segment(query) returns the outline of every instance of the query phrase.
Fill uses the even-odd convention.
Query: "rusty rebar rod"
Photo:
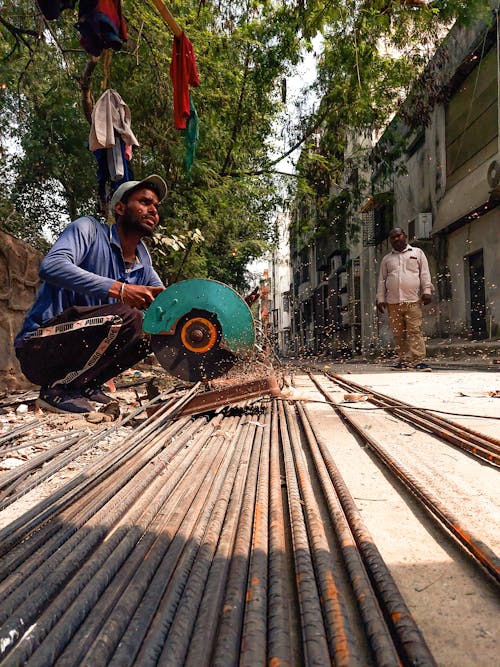
[[[348,616],[344,599],[335,570],[332,552],[327,537],[317,498],[312,487],[311,478],[306,463],[303,451],[295,413],[288,403],[284,403],[284,411],[288,427],[290,443],[294,461],[298,485],[303,503],[304,516],[310,541],[318,585],[321,594],[320,598],[324,616],[330,655],[335,665],[353,667],[361,663],[354,636]]]
[[[255,507],[255,516],[252,539],[247,590],[239,660],[239,667],[252,667],[265,664],[267,656],[267,642],[263,641],[267,634],[268,606],[267,602],[269,547],[269,487],[271,428],[271,413],[268,405],[264,421],[260,420],[263,435],[261,455],[259,465]]]
[[[259,466],[265,423],[262,415],[258,421],[253,421],[253,441],[246,472],[246,480],[233,551],[231,555],[231,561],[222,610],[219,619],[219,627],[211,661],[211,667],[233,667],[238,661],[245,606],[244,602],[247,597],[247,584],[252,542],[252,532],[254,517]]]
[[[320,602],[320,593],[317,586],[312,554],[302,507],[302,502],[296,477],[287,424],[285,419],[283,406],[280,402],[278,409],[281,440],[285,465],[288,498],[296,576],[301,618],[301,628],[304,652],[304,660],[307,665],[328,665],[331,660],[323,617],[323,612]]]
[[[334,408],[386,466],[421,502],[422,506],[427,510],[430,516],[437,520],[439,526],[444,527],[476,562],[487,572],[492,576],[496,583],[500,583],[500,559],[481,539],[463,526],[457,517],[444,506],[435,495],[425,489],[406,467],[396,461],[375,438],[369,434],[339,405],[335,402],[334,397],[312,378],[316,385]]]
[[[308,408],[299,404],[297,407],[334,526],[340,541],[343,556],[376,665],[384,666],[404,664],[433,664],[428,648],[400,592],[362,520],[360,514],[334,461],[327,444],[317,431],[315,423]],[[405,647],[400,657],[397,652],[394,644]]]
[[[273,399],[272,406],[270,464],[270,484],[269,497],[270,501],[269,516],[269,579],[268,602],[268,664],[277,665],[287,667],[293,663],[294,652],[292,641],[292,625],[290,601],[293,595],[289,581],[286,554],[287,549],[285,533],[284,512],[284,506],[280,465],[279,419],[277,401]]]
[[[169,462],[163,474],[168,474],[168,469],[172,470],[168,479],[168,493],[161,489],[161,500],[152,516],[151,521],[143,537],[134,544],[130,555],[112,580],[113,584],[105,589],[82,627],[59,660],[61,665],[77,665],[85,666],[109,663],[138,607],[149,590],[153,592],[158,585],[165,589],[174,570],[192,527],[199,513],[198,493],[203,499],[210,481],[207,477],[211,464],[224,454],[220,447],[212,453],[207,449],[206,444],[217,424],[216,420],[209,427],[197,432],[187,450],[183,448],[177,457]],[[194,477],[187,474],[194,465],[200,472]],[[160,455],[158,468],[162,468]]]
[[[442,439],[468,452],[480,460],[500,467],[500,441],[490,436],[478,433],[466,427],[422,409],[378,392],[335,374],[325,373],[326,376],[341,386],[350,390],[354,389],[370,394],[370,401],[382,407],[391,408],[391,413],[397,415],[414,426],[433,433]]]
[[[133,456],[141,448],[144,438],[157,429],[167,425],[170,419],[198,389],[200,382],[174,403],[163,406],[154,416],[147,419],[134,433],[131,437],[122,441],[122,445],[104,455],[94,464],[40,503],[4,528],[0,530],[0,557],[12,549],[15,545],[25,541],[28,536],[50,517],[61,511],[66,507],[73,504],[79,496],[98,484],[119,469],[122,463]],[[115,430],[118,426],[114,425],[100,434],[102,436]],[[136,415],[148,406],[144,406],[135,412]],[[162,397],[157,397],[149,403],[154,403]],[[129,416],[123,423],[131,419],[133,415]],[[0,578],[4,570],[0,569]]]
[[[242,464],[237,474],[229,502],[225,519],[222,527],[213,562],[210,568],[195,624],[193,629],[185,664],[194,667],[208,667],[211,663],[211,653],[214,647],[218,629],[217,621],[223,604],[228,573],[237,533],[237,526],[243,503],[246,478],[246,470],[252,447],[256,428],[247,422],[242,433],[243,449]],[[164,651],[164,659],[168,660],[168,654]]]
[[[109,531],[116,525],[124,511],[127,512],[141,497],[157,473],[154,469],[141,466],[135,479],[123,479],[119,492],[112,497],[111,501],[92,516],[89,522],[48,559],[2,603],[2,617],[9,613],[9,617],[0,628],[0,637],[10,637],[17,633],[21,634],[23,627],[46,606],[54,600],[61,588],[65,588],[62,599],[52,603],[48,613],[48,618],[45,625],[39,617],[35,630],[16,652],[24,656],[52,626],[82,587],[88,582],[84,579],[97,570],[108,556],[107,544],[100,552],[98,548]],[[68,588],[68,583],[80,566],[97,547],[97,553],[90,559],[91,567],[84,568]],[[183,449],[181,445],[177,451],[178,456]],[[113,537],[117,539],[116,531]]]
[[[183,552],[170,579],[166,577],[165,568],[169,564],[164,562],[157,572],[148,590],[133,616],[110,662],[108,667],[118,666],[123,667],[139,663],[145,667],[149,665],[156,665],[167,636],[169,648],[168,652],[169,658],[176,655],[176,644],[170,631],[181,598],[206,532],[212,520],[215,506],[228,476],[235,449],[227,446],[227,438],[235,437],[241,421],[234,417],[230,417],[221,422],[221,428],[213,432],[207,444],[212,455],[214,451],[218,453],[204,478],[204,483],[210,486],[208,495],[203,502],[198,498],[196,502],[200,512],[188,540],[184,527],[182,532],[185,543]],[[174,662],[178,659],[173,657]],[[139,650],[141,654],[138,659]]]
[[[173,618],[167,601],[160,609],[137,656],[137,663],[147,665],[157,664],[164,645],[168,645],[168,649],[162,659],[175,665],[184,663],[189,647],[190,639],[200,606],[203,593],[224,523],[228,504],[244,452],[245,433],[249,428],[244,429],[242,425],[243,418],[240,418],[234,430],[225,441],[230,455],[227,468],[221,469],[221,477],[216,488],[215,495],[210,507],[210,515],[207,528],[200,540],[192,567],[187,574],[182,596],[175,610]],[[128,641],[133,642],[135,637],[130,636]],[[225,433],[225,428],[221,435]],[[207,641],[207,651],[209,646]]]

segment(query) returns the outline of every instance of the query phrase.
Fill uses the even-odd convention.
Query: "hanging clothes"
[[[106,149],[103,148],[92,151],[97,161],[97,170],[98,192],[101,203],[104,204],[110,200],[112,195],[117,188],[123,183],[133,179],[133,172],[129,161],[126,156],[125,149],[125,145],[122,139],[117,134],[114,146]]]
[[[125,144],[131,146],[138,146],[139,144],[131,128],[131,115],[129,107],[123,100],[117,91],[108,88],[97,101],[92,112],[91,123],[91,127],[89,137],[89,149],[93,151],[100,148],[108,148],[115,145],[115,132],[119,135]]]
[[[199,76],[197,70],[193,46],[183,31],[179,37],[174,37],[172,59],[170,67],[170,75],[172,80],[173,90],[174,120],[174,125],[176,129],[185,129],[187,120],[191,112],[190,105],[189,86],[195,87],[199,85]]]
[[[117,91],[108,88],[97,101],[92,112],[91,125],[89,136],[89,149],[93,152],[98,164],[97,174],[99,197],[103,205],[108,202],[112,194],[120,184],[133,179],[130,163],[132,155],[132,147],[140,145],[131,129],[131,114],[129,108]]]
[[[79,9],[79,17],[77,27],[81,35],[80,43],[86,51],[92,55],[99,56],[103,50],[110,48],[120,50],[128,37],[127,26],[122,13],[121,0],[80,0]]]
[[[38,0],[38,4],[43,15],[47,20],[52,20],[57,19],[63,10],[68,9],[74,9],[77,0]]]
[[[186,170],[189,178],[192,164],[193,164],[199,140],[199,121],[197,112],[191,96],[190,97],[190,114],[186,122],[185,137],[185,158]]]

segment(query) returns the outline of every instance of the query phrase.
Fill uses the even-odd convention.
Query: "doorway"
[[[484,263],[483,252],[482,250],[468,256],[467,259],[469,270],[470,317],[471,331],[474,339],[483,339],[487,337],[486,316],[486,306],[484,278]]]

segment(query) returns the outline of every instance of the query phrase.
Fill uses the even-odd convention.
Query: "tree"
[[[314,128],[317,139],[314,145],[306,145],[299,161],[296,207],[310,213],[300,216],[301,227],[323,234],[325,220],[336,229],[332,230],[340,239],[347,233],[354,237],[357,232],[356,223],[346,230],[345,216],[331,214],[346,198],[358,203],[366,185],[361,178],[356,178],[340,193],[338,188],[329,188],[332,183],[340,183],[344,172],[348,172],[343,157],[348,137],[356,134],[374,136],[382,131],[396,111],[401,110],[408,116],[408,107],[414,106],[413,122],[417,124],[425,124],[423,109],[428,112],[432,104],[442,100],[446,92],[440,89],[440,62],[420,77],[454,20],[464,24],[483,17],[491,20],[490,3],[486,0],[417,2],[410,0],[346,0],[327,5],[317,2],[308,3],[304,20],[310,35],[317,30],[322,31],[324,42],[323,53],[318,65],[318,79],[315,85],[320,102],[318,111],[308,124]],[[386,156],[387,166],[392,169],[398,164],[396,155]],[[402,104],[411,92],[413,102],[402,109]],[[360,166],[366,156],[361,150],[357,160]],[[423,96],[427,104],[420,102]]]
[[[44,22],[35,7],[26,0],[16,0],[1,20],[2,42],[0,78],[7,82],[0,101],[0,117],[4,131],[4,142],[16,135],[21,149],[8,158],[8,167],[14,178],[9,198],[23,220],[16,231],[25,238],[24,230],[45,226],[53,235],[73,216],[97,209],[94,159],[86,148],[88,129],[81,104],[82,94],[88,88],[91,98],[97,99],[105,86],[117,89],[131,109],[134,132],[142,144],[132,159],[135,178],[154,172],[164,174],[169,185],[169,196],[163,209],[163,234],[188,237],[199,227],[205,240],[193,245],[183,265],[183,277],[209,275],[243,290],[247,261],[260,255],[272,239],[272,222],[277,186],[262,167],[268,160],[267,142],[275,116],[281,110],[276,83],[297,54],[297,44],[284,44],[280,35],[268,28],[275,10],[270,2],[259,15],[252,3],[221,4],[216,12],[213,6],[185,2],[176,4],[176,17],[194,44],[202,85],[192,93],[201,122],[197,156],[188,178],[184,166],[184,136],[172,127],[172,95],[169,73],[172,36],[155,10],[138,0],[128,0],[126,8],[130,37],[125,49],[93,61],[79,46],[72,11],[63,12],[56,21]],[[164,279],[174,279],[183,260],[183,253],[161,244],[161,238],[155,243]]]
[[[80,48],[74,12],[67,10],[55,21],[46,22],[32,0],[12,0],[0,16],[0,123],[4,148],[15,139],[20,149],[6,153],[3,168],[11,184],[0,205],[6,210],[8,223],[20,236],[38,244],[43,241],[43,232],[54,234],[73,216],[98,210],[94,159],[86,147],[88,132],[84,111],[108,86],[118,90],[131,109],[134,132],[142,144],[132,160],[135,178],[157,171],[165,176],[171,191],[163,209],[163,235],[187,239],[188,255],[157,238],[155,246],[165,279],[176,279],[182,264],[182,277],[211,276],[243,289],[247,263],[272,241],[272,220],[281,189],[273,170],[280,159],[270,149],[274,121],[282,114],[281,85],[317,32],[323,34],[324,50],[319,65],[317,91],[322,101],[315,112],[299,119],[291,133],[291,150],[319,133],[320,145],[309,145],[296,182],[304,191],[338,181],[346,129],[381,128],[424,66],[432,49],[422,52],[421,43],[433,45],[451,20],[465,20],[488,8],[486,0],[437,0],[428,3],[412,0],[341,0],[336,3],[262,0],[199,2],[183,0],[175,4],[176,18],[194,44],[202,85],[192,93],[201,122],[197,155],[189,177],[184,167],[184,136],[173,128],[169,72],[172,37],[156,10],[142,0],[127,0],[124,6],[130,35],[125,48],[92,59]],[[204,242],[190,243],[197,228],[202,232]],[[321,207],[332,205],[328,195],[322,194]]]

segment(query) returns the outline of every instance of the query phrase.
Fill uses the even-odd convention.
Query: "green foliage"
[[[436,0],[425,5],[421,0],[342,0],[337,3],[308,2],[305,12],[306,33],[313,36],[317,30],[323,35],[324,49],[318,67],[317,93],[321,100],[315,123],[316,141],[314,147],[304,146],[299,163],[299,183],[296,196],[297,219],[295,224],[302,235],[313,230],[318,235],[324,234],[325,223],[333,225],[335,234],[344,238],[345,216],[332,216],[331,204],[340,194],[334,183],[340,183],[345,167],[344,151],[348,134],[360,136],[364,133],[373,134],[382,130],[412,90],[411,102],[402,109],[406,120],[412,117],[413,127],[425,123],[430,110],[437,103],[444,101],[446,94],[442,82],[443,61],[437,59],[435,66],[418,79],[454,20],[464,25],[473,20],[491,18],[488,0]],[[392,141],[392,153],[381,151],[374,157],[382,179],[397,167],[402,145],[400,141]],[[345,187],[352,201],[359,201],[367,184],[357,177]],[[352,159],[362,166],[367,154],[362,148]],[[349,236],[355,236],[356,229],[348,229]],[[357,222],[351,218],[351,226]]]
[[[184,135],[174,129],[169,71],[173,37],[152,5],[141,0],[124,1],[130,39],[121,52],[105,54],[96,63],[80,48],[74,12],[65,10],[56,21],[45,22],[33,0],[10,0],[0,14],[0,87],[0,141],[5,189],[0,196],[0,226],[41,247],[75,215],[97,212],[95,161],[87,149],[88,127],[82,107],[82,93],[87,85],[95,101],[107,87],[117,89],[131,109],[133,130],[140,142],[132,163],[135,178],[154,172],[164,175],[169,185],[169,195],[163,207],[163,237],[152,243],[152,251],[166,280],[205,275],[244,289],[247,261],[259,256],[273,239],[273,221],[279,200],[279,183],[272,171],[278,159],[269,152],[275,121],[284,114],[279,87],[299,60],[301,49],[310,49],[313,36],[323,34],[323,48],[316,90],[322,101],[315,113],[299,118],[290,131],[298,145],[306,139],[293,186],[303,215],[296,223],[322,232],[342,214],[332,216],[342,175],[347,128],[357,130],[382,128],[426,63],[445,26],[454,20],[469,21],[488,10],[487,0],[436,0],[427,6],[415,0],[340,0],[332,4],[316,0],[200,2],[181,0],[174,5],[175,17],[194,45],[201,82],[200,87],[192,91],[200,120],[200,141],[189,179],[184,170]],[[205,239],[192,240],[198,228]]]
[[[194,45],[202,85],[192,91],[200,119],[200,142],[189,180],[184,169],[184,134],[173,128],[172,91],[169,73],[173,37],[154,8],[140,0],[127,0],[124,7],[129,29],[129,41],[123,50],[113,54],[110,63],[101,55],[89,84],[94,101],[107,87],[117,89],[131,109],[133,130],[140,142],[132,163],[135,179],[153,172],[164,175],[169,185],[169,195],[163,207],[163,235],[188,241],[189,253],[174,244],[153,243],[152,250],[164,279],[171,280],[180,277],[209,276],[244,290],[248,261],[261,255],[272,239],[272,222],[276,201],[276,184],[266,171],[269,163],[267,141],[272,132],[272,123],[282,107],[277,101],[276,82],[297,57],[298,40],[280,35],[274,4],[202,4],[183,1],[175,5],[175,17]],[[1,145],[10,146],[15,136],[18,149],[7,154],[5,167],[12,179],[6,202],[16,210],[14,232],[39,246],[42,240],[28,230],[40,230],[52,237],[74,216],[97,210],[95,162],[87,147],[89,128],[82,109],[81,86],[90,57],[80,48],[74,12],[66,11],[55,21],[45,23],[33,2],[17,0],[1,15],[0,80],[8,85],[0,94]],[[191,243],[194,230],[200,229],[205,241]]]

